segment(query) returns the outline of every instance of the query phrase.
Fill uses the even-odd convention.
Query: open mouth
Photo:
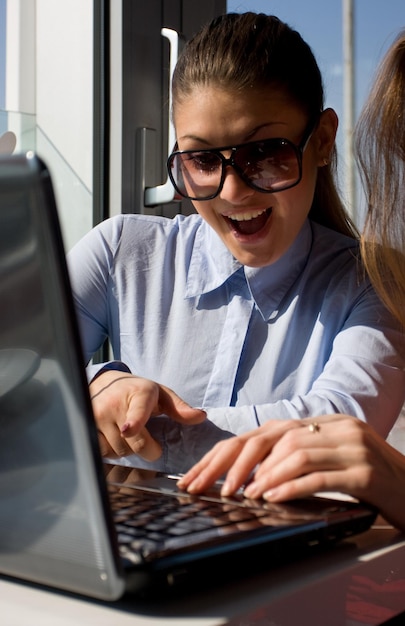
[[[248,213],[250,212],[236,214],[227,218],[233,230],[243,235],[253,235],[259,232],[266,224],[272,212],[272,207],[259,212]]]

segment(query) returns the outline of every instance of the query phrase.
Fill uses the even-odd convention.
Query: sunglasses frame
[[[169,177],[175,189],[180,196],[195,201],[205,201],[210,200],[218,196],[222,190],[226,175],[226,167],[231,166],[245,184],[256,191],[264,193],[275,193],[287,190],[299,184],[302,178],[302,164],[303,154],[318,123],[311,121],[304,130],[303,137],[298,145],[289,140],[281,137],[272,138],[239,144],[235,146],[226,146],[212,149],[190,150],[177,151],[177,141],[174,150],[168,158],[167,163],[167,168]],[[276,143],[279,145],[287,145],[292,148],[297,159],[298,169],[298,179],[279,189],[264,189],[257,186],[247,177],[235,162],[235,154],[239,149],[259,144]],[[219,158],[222,166],[221,176],[218,188],[214,194],[202,197],[196,197],[184,194],[178,187],[172,174],[172,164],[175,157],[179,155],[193,154],[194,153],[202,154],[200,153],[213,154]],[[221,153],[225,151],[231,151],[231,156],[227,158]]]

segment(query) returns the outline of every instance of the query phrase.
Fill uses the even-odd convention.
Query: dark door
[[[136,212],[151,213],[170,217],[179,212],[188,213],[193,210],[190,203],[170,201],[173,194],[170,184],[157,200],[148,198],[148,191],[145,199],[145,188],[163,186],[167,178],[165,166],[168,153],[173,147],[169,138],[169,98],[170,66],[175,60],[175,46],[180,47],[205,22],[226,11],[226,0],[123,0],[122,25],[122,62],[123,66],[122,105],[122,212]],[[162,33],[162,29],[168,29],[174,44]]]

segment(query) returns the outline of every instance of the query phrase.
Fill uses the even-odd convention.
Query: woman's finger
[[[228,463],[229,469],[221,491],[222,496],[229,496],[236,492],[241,486],[247,482],[254,469],[271,451],[273,447],[275,439],[274,434],[267,432],[263,432],[246,440],[238,456],[232,460],[232,464]]]
[[[161,445],[152,437],[146,427],[144,427],[135,435],[125,437],[125,432],[121,433],[121,437],[131,452],[136,454],[148,461],[154,461],[161,457],[162,451]]]
[[[315,493],[341,491],[347,492],[347,487],[345,477],[345,470],[331,471],[312,472],[292,479],[282,483],[275,487],[272,487],[263,491],[262,497],[269,502],[280,502],[310,496]]]
[[[328,448],[308,448],[304,449],[299,449],[279,460],[278,464],[272,464],[272,468],[266,467],[260,467],[256,473],[251,483],[246,487],[245,492],[246,497],[255,498],[261,497],[265,491],[275,488],[290,481],[311,473],[318,472],[328,472],[336,470],[340,471],[345,469],[341,462],[341,457],[339,453]]]
[[[118,427],[115,423],[104,423],[99,429],[99,439],[102,456],[113,458],[126,456],[132,453],[132,450],[123,437]]]
[[[178,481],[178,485],[181,489],[185,489],[191,493],[198,493],[209,487],[225,473],[239,455],[244,442],[238,437],[232,437],[232,438],[219,442],[196,464]]]

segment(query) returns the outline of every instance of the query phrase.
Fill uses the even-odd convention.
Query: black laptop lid
[[[112,541],[103,499],[104,483],[101,460],[98,455],[97,437],[92,419],[78,336],[68,282],[63,246],[49,174],[41,161],[33,154],[0,158],[0,439],[2,447],[0,458],[0,573],[106,598],[122,594],[123,582],[115,552],[111,549]]]

